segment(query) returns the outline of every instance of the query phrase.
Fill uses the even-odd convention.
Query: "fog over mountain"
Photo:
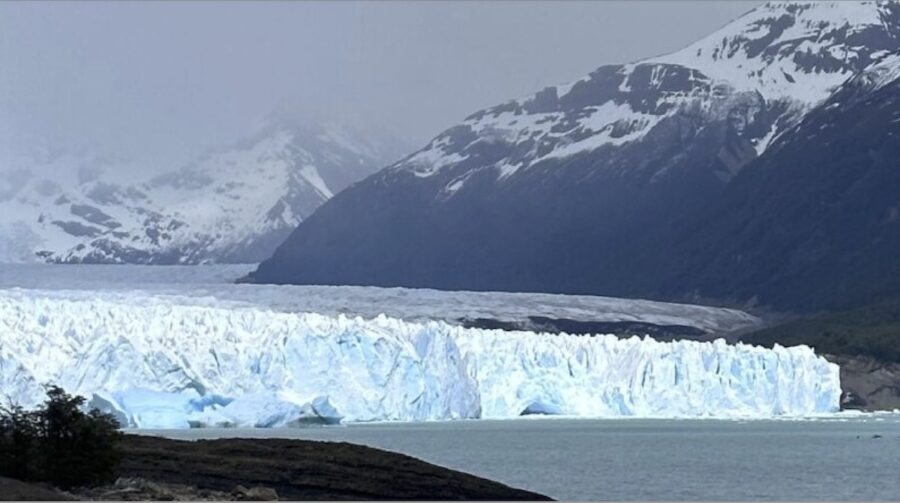
[[[547,85],[576,78],[600,64],[623,62],[657,54],[687,44],[753,7],[759,2],[666,2],[478,3],[408,2],[134,3],[73,2],[35,3],[13,2],[0,4],[0,127],[0,164],[8,165],[24,151],[89,150],[91,154],[127,158],[132,170],[166,172],[189,162],[207,148],[227,146],[244,137],[274,110],[290,109],[329,118],[348,118],[396,133],[413,144],[420,144],[473,111],[513,96],[526,94]]]

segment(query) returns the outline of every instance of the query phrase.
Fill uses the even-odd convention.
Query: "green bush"
[[[104,483],[114,480],[119,461],[118,442],[121,437],[116,420],[110,415],[94,410],[83,412],[84,398],[70,396],[61,388],[51,385],[47,390],[47,400],[35,411],[26,411],[17,405],[0,409],[0,475],[22,480],[49,482],[59,487],[66,488]]]

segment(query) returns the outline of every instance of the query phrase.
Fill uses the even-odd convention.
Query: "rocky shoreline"
[[[348,443],[277,439],[228,439],[181,441],[149,436],[125,435],[121,443],[122,460],[116,483],[108,486],[78,489],[65,493],[42,485],[26,484],[9,479],[0,479],[0,500],[276,500],[551,500],[545,496],[428,463],[405,455]]]

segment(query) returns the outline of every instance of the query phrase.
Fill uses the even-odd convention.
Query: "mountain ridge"
[[[715,203],[739,175],[820,102],[821,97],[887,54],[900,49],[900,10],[897,3],[787,3],[766,3],[713,34],[675,53],[629,64],[602,66],[585,78],[561,87],[548,87],[526,99],[512,100],[471,115],[462,123],[443,132],[422,149],[332,199],[306,221],[251,276],[254,282],[348,284],[483,290],[537,291],[622,296],[673,295],[642,272],[644,256],[680,245],[679,228],[714,217]],[[704,57],[703,47],[721,37],[727,58]],[[671,62],[697,53],[703,70]],[[740,70],[740,79],[725,80],[720,76]]]
[[[400,154],[392,138],[367,135],[346,127],[318,125],[280,119],[271,121],[233,146],[207,152],[179,169],[153,176],[143,181],[109,180],[111,174],[128,169],[113,163],[105,165],[90,155],[62,153],[56,160],[24,160],[9,165],[6,190],[0,190],[0,205],[5,215],[0,221],[9,239],[0,241],[0,257],[8,261],[39,260],[64,263],[155,263],[256,262],[266,257],[301,220],[341,189],[367,176]],[[79,165],[76,176],[61,181],[58,174],[70,171]]]
[[[893,192],[900,184],[893,160],[900,154],[896,142],[900,105],[900,55],[893,53],[850,80],[763,155],[726,193],[715,207],[716,218],[704,226],[697,226],[672,253],[682,263],[658,268],[663,291],[671,294],[680,289],[702,290],[714,297],[734,296],[749,299],[757,297],[790,309],[805,310],[848,309],[900,296],[900,286],[893,280],[900,271],[900,263],[892,257],[900,248],[896,225],[900,209]]]

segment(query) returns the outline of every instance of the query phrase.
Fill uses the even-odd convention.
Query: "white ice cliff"
[[[92,404],[115,413],[130,426],[146,428],[205,426],[288,426],[306,422],[393,420],[410,421],[468,418],[511,418],[532,412],[587,417],[638,416],[649,417],[749,417],[798,416],[837,411],[840,392],[838,367],[817,356],[807,347],[765,349],[738,344],[683,342],[661,343],[649,339],[562,335],[470,329],[439,322],[414,323],[382,316],[372,319],[279,312],[259,307],[180,305],[175,297],[149,296],[130,300],[75,297],[57,293],[11,289],[0,291],[0,394],[29,407],[42,399],[41,384],[54,383],[90,399]]]

